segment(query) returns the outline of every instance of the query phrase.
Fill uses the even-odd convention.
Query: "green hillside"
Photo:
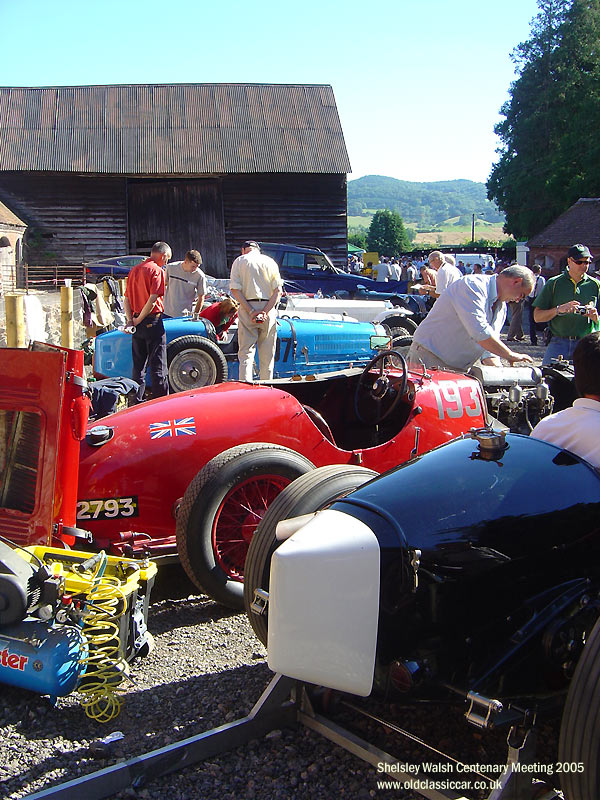
[[[504,219],[494,203],[487,200],[485,184],[466,180],[460,180],[429,182],[413,182],[398,180],[390,177],[371,175],[348,182],[348,215],[353,217],[353,225],[360,225],[358,218],[364,218],[363,225],[368,227],[372,213],[378,209],[390,209],[399,213],[405,224],[421,229],[441,225],[453,217],[457,225],[471,225],[473,212],[480,220],[503,225]]]

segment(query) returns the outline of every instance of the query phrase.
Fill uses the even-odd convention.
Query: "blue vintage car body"
[[[334,371],[366,363],[377,351],[371,347],[371,336],[385,336],[385,329],[379,324],[363,322],[278,318],[277,323],[277,344],[273,378],[283,378],[301,375]],[[98,335],[95,342],[94,373],[97,377],[111,377],[130,376],[132,371],[131,348],[131,336],[124,332],[116,330]],[[212,323],[202,318],[195,320],[188,318],[165,318],[164,323],[167,340],[167,356],[170,361],[169,346],[183,337],[198,336],[213,342],[217,342]],[[237,334],[226,343],[218,343],[225,355],[229,379],[238,379]]]

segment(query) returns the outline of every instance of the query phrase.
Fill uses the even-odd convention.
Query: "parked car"
[[[316,314],[317,319],[293,319],[289,316],[278,319],[274,377],[280,378],[334,371],[353,365],[365,364],[376,352],[375,344],[381,347],[382,341],[372,337],[384,337],[386,343],[390,343],[383,325],[345,320],[341,315],[336,319],[322,319]],[[213,325],[208,319],[187,317],[164,319],[167,343],[168,378],[171,391],[177,392],[214,384],[228,379],[237,379],[239,373],[237,331],[235,327],[230,328],[224,340],[218,339]],[[96,336],[94,351],[93,370],[96,378],[132,376],[131,336],[123,331],[114,330]]]
[[[484,391],[476,380],[454,373],[408,369],[401,357],[383,350],[363,368],[258,384],[224,383],[153,400],[104,418],[103,425],[91,427],[81,447],[77,517],[79,526],[91,530],[95,547],[116,554],[178,555],[193,581],[218,601],[236,608],[243,607],[243,581],[246,552],[256,526],[272,500],[292,479],[318,466],[330,464],[358,464],[382,472],[486,422]]]
[[[464,702],[465,718],[481,732],[481,752],[487,752],[485,733],[501,726],[512,729],[508,739],[512,752],[505,775],[490,775],[508,781],[519,771],[561,786],[568,800],[599,798],[600,708],[600,476],[585,460],[545,442],[517,435],[496,436],[484,429],[435,449],[379,477],[345,467],[319,469],[296,480],[279,495],[267,511],[251,543],[246,564],[246,607],[254,630],[267,647],[271,670],[311,684],[361,696],[376,695],[394,703],[397,718],[403,706],[409,710],[396,724],[409,729],[413,703],[433,702],[439,707]],[[558,755],[546,765],[531,750],[536,724],[563,707]],[[563,797],[538,784],[536,795],[521,785],[519,797]],[[509,797],[497,787],[488,797]]]
[[[326,254],[317,248],[278,243],[259,242],[261,251],[275,260],[278,264],[287,289],[293,291],[318,292],[330,296],[339,291],[346,291],[353,297],[361,286],[366,290],[382,290],[393,293],[406,293],[408,286],[407,281],[377,282],[368,277],[344,272],[334,266]]]
[[[127,277],[131,268],[146,260],[149,256],[137,255],[125,255],[111,257],[92,262],[89,262],[84,265],[86,269],[86,275],[93,276],[94,281],[97,282],[105,276],[120,278]]]
[[[353,299],[337,297],[311,297],[304,295],[290,294],[283,297],[279,309],[279,315],[293,318],[309,313],[321,316],[333,314],[362,321],[369,321],[383,324],[393,337],[412,335],[420,321],[425,317],[427,311],[420,304],[412,302],[413,295],[389,295],[394,299],[376,299],[356,294]]]

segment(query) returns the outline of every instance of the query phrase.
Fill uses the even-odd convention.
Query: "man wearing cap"
[[[562,357],[568,360],[572,360],[574,349],[581,338],[598,329],[598,301],[600,294],[600,281],[586,274],[593,258],[587,246],[579,243],[568,249],[566,269],[559,275],[549,279],[538,296],[533,302],[535,322],[548,322],[551,336],[541,365],[549,365],[552,359]]]
[[[248,240],[242,245],[241,254],[232,264],[230,284],[231,293],[239,303],[238,318],[238,343],[239,377],[241,381],[252,382],[255,350],[258,350],[260,380],[272,380],[277,335],[276,322],[276,306],[280,298],[283,284],[277,263],[271,258],[261,253],[258,244],[254,241]]]

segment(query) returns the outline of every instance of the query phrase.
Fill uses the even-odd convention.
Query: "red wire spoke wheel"
[[[243,585],[244,565],[249,544],[256,528],[272,501],[294,479],[314,469],[314,464],[300,454],[284,447],[267,443],[253,443],[236,446],[216,456],[203,467],[187,488],[177,516],[176,532],[178,553],[185,570],[195,585],[218,602],[237,610],[244,610]]]

